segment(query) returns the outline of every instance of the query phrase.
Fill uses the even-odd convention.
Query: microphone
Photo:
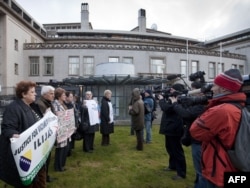
[[[182,74],[176,74],[174,75],[168,75],[167,78],[168,80],[172,80],[182,76]]]

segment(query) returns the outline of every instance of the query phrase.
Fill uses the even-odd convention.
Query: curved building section
[[[105,63],[101,63],[97,65],[96,64],[95,73],[94,73],[96,76],[101,75],[128,75],[135,76],[135,69],[134,64],[122,62],[107,62]]]

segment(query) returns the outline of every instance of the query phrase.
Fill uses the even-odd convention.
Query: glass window
[[[224,63],[218,63],[218,66],[217,69],[219,75],[221,73],[224,72]]]
[[[209,65],[209,78],[214,78],[216,73],[215,72],[215,63],[214,62],[210,62]]]
[[[29,58],[30,60],[30,76],[39,76],[39,57],[31,57]]]
[[[186,78],[187,74],[187,61],[185,60],[181,60],[180,64],[181,62],[181,74],[185,76]]]
[[[244,74],[244,66],[243,65],[239,65],[239,70],[242,75]]]
[[[191,73],[195,73],[198,72],[199,68],[198,64],[199,66],[198,61],[193,61],[191,62],[192,68],[191,69]]]
[[[123,62],[124,62],[128,63],[133,64],[133,58],[131,57],[123,57]]]
[[[162,73],[160,74],[165,73],[165,66],[164,59],[162,58],[151,58],[150,63],[151,61],[151,73],[159,73],[157,74]]]
[[[14,65],[14,71],[15,75],[18,75],[18,64],[16,62]]]
[[[237,69],[237,65],[236,64],[232,64],[231,68],[233,69]]]
[[[109,57],[109,62],[119,62],[119,57]]]
[[[79,75],[80,60],[79,57],[69,57],[69,75]]]
[[[94,57],[83,57],[83,75],[93,75],[94,73]]]
[[[14,47],[17,52],[18,50],[18,41],[19,40],[15,39],[14,44],[15,46]]]
[[[53,75],[53,65],[54,65],[53,61],[53,57],[44,57],[44,75]]]

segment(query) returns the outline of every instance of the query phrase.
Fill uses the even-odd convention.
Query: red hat
[[[228,90],[234,92],[238,92],[240,90],[243,83],[242,75],[240,73],[238,69],[229,69],[229,70],[224,72],[224,73],[219,74],[214,80],[214,82],[215,84]]]

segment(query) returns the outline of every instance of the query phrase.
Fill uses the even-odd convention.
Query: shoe
[[[168,167],[167,167],[162,170],[164,171],[177,171],[174,169],[172,169]]]
[[[49,176],[45,179],[47,180],[45,181],[49,183],[55,181],[53,180],[57,180],[57,178],[53,178]]]
[[[143,151],[143,148],[137,147],[136,146],[136,150],[139,151]]]
[[[84,152],[89,153],[93,153],[93,150],[84,150]]]
[[[59,172],[63,172],[67,170],[64,168],[60,169],[55,169],[55,171]]]
[[[67,157],[71,156],[72,154],[71,150],[67,153]]]
[[[66,168],[63,168],[60,170],[61,172],[66,171]]]
[[[176,175],[172,177],[172,180],[182,180],[186,178],[184,177],[182,177],[178,175]]]

